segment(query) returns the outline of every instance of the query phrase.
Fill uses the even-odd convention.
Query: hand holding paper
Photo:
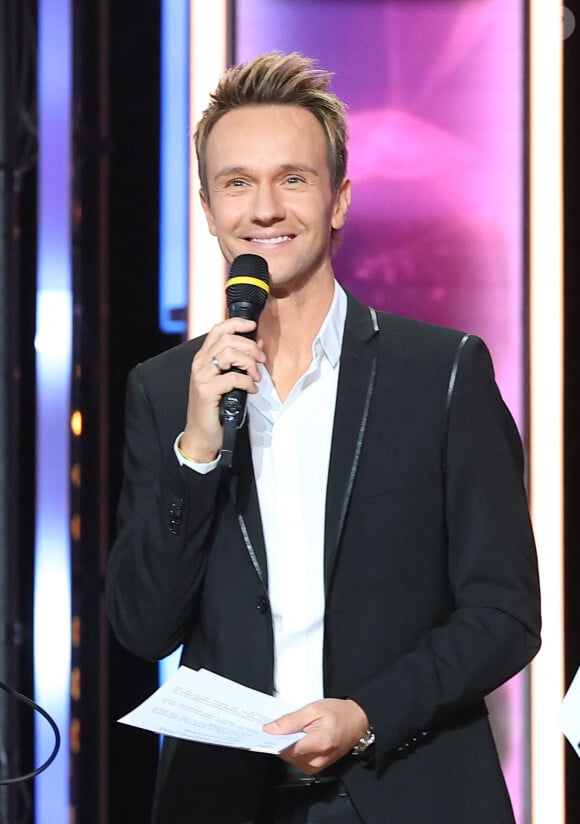
[[[369,725],[368,719],[365,712],[354,700],[348,699],[325,698],[311,703],[266,725],[266,730],[284,734],[300,729],[307,733],[306,740],[297,742],[286,750],[282,756],[283,760],[290,762],[309,775],[315,775],[330,766],[351,750],[354,744]]]
[[[204,743],[245,749],[258,752],[277,754],[305,736],[304,732],[282,735],[275,735],[262,731],[264,725],[296,709],[283,700],[251,689],[203,669],[198,671],[182,666],[163,685],[139,706],[118,721],[160,734]]]

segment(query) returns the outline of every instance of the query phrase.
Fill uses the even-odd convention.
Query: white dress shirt
[[[347,303],[345,291],[336,283],[332,305],[313,343],[311,364],[282,403],[266,369],[260,365],[262,375],[257,394],[248,395],[248,416],[249,434],[268,564],[268,592],[274,631],[275,659],[274,681],[276,694],[299,707],[323,697],[323,645],[325,600],[324,591],[324,536],[326,492],[340,358]],[[176,448],[176,454],[180,463],[205,472],[210,471],[219,461],[201,465],[186,461]]]
[[[282,403],[266,369],[262,368],[258,394],[248,396],[250,442],[268,563],[268,589],[275,639],[275,688],[279,696],[299,706],[323,697],[324,565],[324,537],[326,490],[340,357],[346,310],[346,295],[337,283],[333,303],[312,345],[312,362]]]

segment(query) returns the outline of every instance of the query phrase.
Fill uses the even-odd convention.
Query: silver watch
[[[351,751],[352,756],[358,756],[365,752],[375,741],[375,733],[373,727],[369,725],[369,727],[365,734],[360,738]]]

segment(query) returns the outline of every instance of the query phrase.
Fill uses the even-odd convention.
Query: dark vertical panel
[[[14,119],[15,87],[14,54],[11,41],[15,30],[15,12],[13,4],[4,0],[0,5],[0,170],[0,363],[0,449],[3,459],[0,463],[0,549],[2,573],[0,580],[0,618],[2,630],[0,637],[0,680],[14,687],[18,677],[17,655],[15,655],[18,583],[16,558],[12,548],[16,541],[15,523],[11,516],[14,497],[11,485],[11,475],[16,466],[16,456],[12,445],[17,416],[15,400],[13,371],[17,356],[15,341],[14,290],[16,280],[17,254],[15,236],[16,220],[15,148]],[[0,697],[0,728],[2,732],[2,761],[9,766],[3,772],[6,777],[20,762],[18,749],[17,726],[20,713],[12,711],[14,701],[2,693]],[[14,815],[15,805],[14,790],[2,786],[0,808],[7,819]]]
[[[580,159],[576,145],[580,134],[580,2],[568,2],[567,7],[575,14],[576,29],[564,42],[564,162],[565,276],[565,575],[566,685],[570,683],[580,663],[580,385]],[[566,743],[566,799],[568,824],[580,821],[580,763],[575,752]]]
[[[108,503],[108,420],[109,220],[109,33],[107,0],[88,0],[74,5],[73,158],[73,285],[74,297],[72,409],[82,414],[82,434],[72,435],[71,450],[72,650],[71,707],[71,805],[77,820],[89,824],[105,824],[108,820],[108,630],[104,610],[103,585],[109,538]]]
[[[159,119],[160,23],[160,0],[130,0],[123,3],[110,3],[110,132],[112,149],[110,167],[110,428],[109,434],[111,542],[114,534],[116,503],[120,488],[125,384],[129,369],[138,362],[178,342],[177,337],[164,335],[158,331]],[[116,719],[140,702],[157,686],[157,666],[132,657],[111,637],[109,658],[110,674],[110,803],[109,824],[141,824],[149,819],[158,744],[157,738],[116,723]]]
[[[27,250],[21,255],[21,240],[25,228],[34,231],[29,209],[30,193],[34,188],[34,176],[29,173],[34,161],[34,140],[32,136],[32,96],[34,92],[33,68],[30,44],[34,42],[34,18],[30,3],[16,0],[0,0],[0,456],[0,681],[31,696],[31,610],[34,485],[33,471],[22,472],[23,461],[34,464],[32,451],[34,424],[32,337],[34,310],[34,255]],[[4,692],[0,693],[1,777],[20,775],[30,770],[32,747],[32,715]],[[31,787],[29,783],[2,787],[0,793],[0,812],[9,822],[22,820],[31,804]],[[22,219],[27,214],[26,227]]]

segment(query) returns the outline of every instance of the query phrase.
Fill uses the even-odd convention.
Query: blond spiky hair
[[[258,57],[251,61],[234,66],[225,73],[214,92],[210,97],[210,103],[198,123],[194,138],[202,191],[207,195],[206,151],[208,138],[217,121],[226,113],[241,106],[266,105],[290,105],[299,106],[311,112],[321,124],[327,139],[328,161],[333,191],[337,192],[346,174],[347,150],[346,105],[328,89],[332,74],[314,67],[316,62],[297,53],[285,54],[275,51]]]

